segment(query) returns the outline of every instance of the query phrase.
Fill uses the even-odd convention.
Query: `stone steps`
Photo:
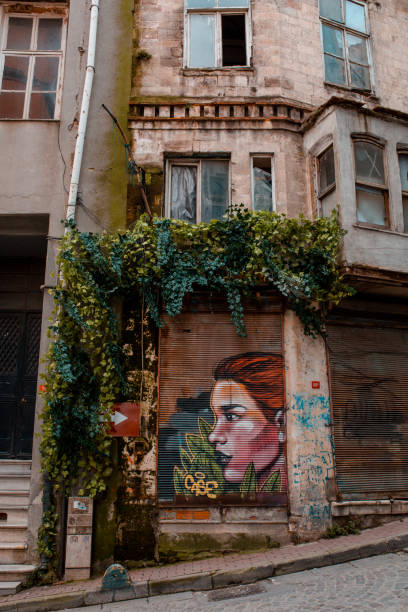
[[[18,543],[24,540],[26,535],[27,528],[27,524],[12,524],[8,523],[4,524],[0,523],[0,542],[4,541],[9,543],[14,542]]]
[[[24,564],[27,559],[27,543],[19,541],[21,542],[0,542],[0,564]]]
[[[17,592],[21,590],[22,586],[22,582],[13,582],[7,581],[9,582],[0,582],[0,596],[12,595],[17,593]]]
[[[27,575],[33,571],[35,567],[27,564],[27,546],[26,542],[31,471],[31,461],[0,460],[0,596],[16,593],[21,587]]]

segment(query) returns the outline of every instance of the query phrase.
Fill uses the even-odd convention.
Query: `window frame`
[[[391,230],[390,204],[389,185],[389,178],[386,160],[387,159],[385,146],[385,142],[375,138],[372,138],[368,135],[351,135],[352,144],[354,171],[355,195],[355,201],[356,223],[359,226],[387,230]],[[355,144],[361,142],[373,145],[382,150],[382,156],[384,172],[384,184],[365,182],[357,177],[357,169],[355,149]],[[386,223],[383,225],[359,221],[357,216],[358,212],[357,189],[359,185],[364,188],[369,188],[382,192],[384,197],[384,206]]]
[[[272,193],[272,212],[276,212],[276,201],[275,184],[274,153],[256,153],[250,153],[250,166],[251,188],[251,201],[252,211],[255,211],[255,190],[254,167],[254,159],[259,158],[269,159],[271,167]]]
[[[252,34],[251,1],[249,1],[248,8],[187,8],[185,2],[184,15],[184,50],[183,65],[184,69],[193,70],[230,70],[249,69],[252,65]],[[189,65],[190,57],[190,20],[189,16],[193,14],[204,15],[215,15],[214,26],[214,53],[215,65],[204,67],[193,67]],[[222,15],[245,15],[246,57],[246,65],[223,66],[222,61]]]
[[[315,190],[317,205],[317,211],[318,217],[322,218],[326,215],[323,214],[323,200],[333,192],[337,190],[337,185],[336,158],[334,142],[330,140],[314,157],[314,174]],[[334,183],[332,183],[322,190],[320,188],[320,158],[329,151],[329,148],[333,150]]]
[[[369,94],[373,93],[375,89],[372,54],[370,41],[371,39],[370,25],[368,13],[368,6],[365,0],[349,0],[363,7],[364,9],[366,32],[362,32],[354,29],[346,25],[345,18],[345,4],[346,0],[340,0],[344,22],[339,22],[320,15],[320,0],[319,1],[319,16],[321,24],[320,30],[324,78],[324,82],[331,86],[338,87]],[[325,54],[335,58],[339,57],[326,52],[324,48],[323,29],[324,24],[341,32],[343,45],[346,83],[342,84],[330,81],[326,73],[325,60]],[[347,34],[366,39],[366,45],[368,66],[352,60],[351,63],[361,66],[368,67],[370,83],[370,89],[366,89],[353,86],[351,77],[350,66],[349,51],[346,39]]]
[[[22,116],[17,118],[0,118],[0,121],[55,121],[60,119],[62,100],[62,95],[66,47],[67,25],[68,17],[66,11],[57,10],[53,11],[49,6],[45,13],[29,12],[20,12],[13,10],[7,10],[7,7],[0,7],[0,93],[3,91],[2,86],[4,74],[5,56],[22,57],[29,57],[27,76],[27,83],[24,92],[24,103]],[[54,112],[54,118],[33,118],[29,117],[31,98],[33,87],[34,70],[35,60],[38,57],[58,57],[59,61]],[[61,48],[58,50],[38,50],[31,48],[37,40],[39,23],[40,19],[61,19],[62,24],[61,31]],[[10,18],[29,19],[33,20],[33,25],[29,50],[10,50],[6,49],[8,33],[8,25]]]
[[[398,166],[399,174],[401,185],[401,202],[403,217],[403,224],[404,222],[403,232],[404,234],[408,234],[408,223],[406,228],[405,229],[404,208],[404,198],[408,200],[408,190],[404,190],[402,184],[401,178],[401,174],[400,157],[404,156],[408,157],[408,148],[398,147],[397,148],[397,152]]]
[[[201,168],[202,162],[209,161],[222,161],[228,163],[228,199],[227,206],[230,206],[231,202],[231,158],[218,155],[213,156],[183,157],[172,157],[166,160],[165,197],[165,217],[172,218],[171,213],[172,167],[177,166],[195,166],[197,169],[197,179],[196,192],[197,196],[196,207],[196,224],[200,223],[202,218],[202,212],[201,208],[202,204],[202,172]]]

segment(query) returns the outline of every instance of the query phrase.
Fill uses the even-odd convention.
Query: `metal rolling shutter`
[[[280,303],[272,304],[268,312],[246,314],[245,321],[247,332],[247,338],[240,338],[231,322],[229,312],[219,312],[211,313],[205,308],[200,311],[186,313],[174,318],[166,317],[166,325],[160,332],[159,409],[159,453],[158,478],[159,500],[171,502],[176,501],[173,478],[175,465],[180,465],[180,449],[185,441],[185,434],[194,433],[199,434],[198,417],[202,418],[212,427],[214,423],[214,416],[210,407],[210,394],[214,383],[213,372],[218,363],[228,357],[250,352],[258,352],[282,355],[282,343]],[[277,394],[281,396],[282,406],[284,401],[283,363]]]
[[[335,451],[338,487],[344,498],[403,497],[408,497],[408,329],[396,326],[388,326],[380,321],[376,324],[371,321],[367,326],[352,319],[346,324],[331,324],[328,329],[328,340],[331,380]]]

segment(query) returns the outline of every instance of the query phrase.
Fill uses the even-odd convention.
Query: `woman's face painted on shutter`
[[[278,459],[280,448],[278,436],[279,432],[279,418],[282,413],[279,411],[272,422],[267,419],[255,400],[250,394],[245,386],[232,380],[221,380],[216,382],[212,392],[211,404],[216,420],[214,428],[208,437],[209,443],[215,443],[219,463],[223,466],[225,480],[236,484],[242,481],[248,465],[252,462],[257,473],[261,472]]]

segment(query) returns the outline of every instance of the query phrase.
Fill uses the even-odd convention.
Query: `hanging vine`
[[[96,234],[82,233],[72,224],[62,243],[59,258],[62,281],[54,291],[56,319],[50,328],[51,343],[49,351],[41,448],[43,467],[56,487],[69,492],[74,486],[79,493],[93,496],[104,490],[106,477],[110,474],[110,439],[107,433],[113,403],[129,397],[124,354],[121,345],[117,310],[121,299],[128,297],[143,300],[156,324],[162,327],[161,308],[171,316],[181,313],[185,296],[199,287],[226,295],[233,323],[239,335],[246,336],[242,298],[261,285],[273,285],[284,295],[303,323],[305,333],[314,336],[324,333],[324,320],[327,304],[338,302],[352,291],[344,284],[337,263],[339,247],[344,232],[340,229],[336,215],[311,221],[301,217],[294,219],[268,212],[252,213],[240,206],[232,206],[224,219],[193,225],[181,221],[155,217],[152,224],[145,214],[132,228],[124,232]]]

